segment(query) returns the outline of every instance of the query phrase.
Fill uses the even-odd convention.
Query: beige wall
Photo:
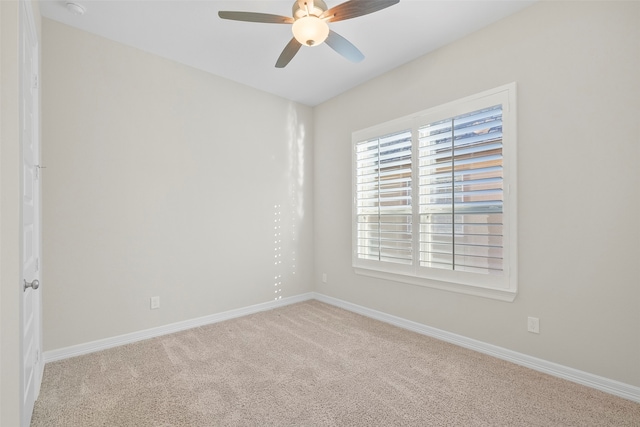
[[[640,387],[640,152],[640,2],[541,2],[496,24],[382,76],[315,108],[315,285],[318,292],[478,340]],[[518,84],[519,204],[519,293],[513,304],[359,276],[351,269],[351,132],[511,82]],[[541,318],[539,336],[526,331],[527,315]],[[328,284],[321,283],[321,273],[328,273]]]
[[[44,20],[43,63],[43,176],[44,349],[51,350],[141,330],[308,292],[312,289],[313,249],[312,240],[312,109],[49,20]],[[160,296],[161,309],[149,310],[151,296]]]

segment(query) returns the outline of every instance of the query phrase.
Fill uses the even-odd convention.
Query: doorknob
[[[31,282],[30,283],[25,280],[27,279],[24,279],[24,291],[26,291],[26,289],[30,287],[34,290],[37,290],[39,287],[39,281],[36,279],[35,279]]]

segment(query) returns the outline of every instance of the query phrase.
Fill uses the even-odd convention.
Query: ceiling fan
[[[350,0],[329,9],[323,0],[298,0],[293,3],[292,17],[261,13],[237,11],[219,11],[218,16],[223,19],[250,22],[284,24],[292,24],[293,37],[283,50],[276,63],[276,68],[284,68],[297,53],[302,45],[309,46],[317,46],[324,42],[341,55],[352,62],[359,62],[365,57],[352,43],[329,28],[328,23],[350,19],[378,11],[398,3],[400,0]]]

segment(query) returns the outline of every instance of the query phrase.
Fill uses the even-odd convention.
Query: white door
[[[22,264],[23,268],[22,319],[22,345],[23,367],[22,372],[23,426],[29,426],[36,397],[39,391],[43,366],[40,355],[41,349],[41,317],[39,281],[40,277],[40,224],[39,143],[38,44],[30,2],[22,0],[20,8],[20,26],[21,42],[20,59],[21,139],[23,163],[22,168]]]

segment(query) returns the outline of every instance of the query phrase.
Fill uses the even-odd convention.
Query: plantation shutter
[[[419,128],[419,217],[420,237],[419,266],[488,274],[503,274],[503,185],[502,106],[498,105],[425,125]]]
[[[410,129],[398,133],[357,143],[355,147],[356,153],[356,256],[361,259],[411,265],[413,257],[412,240],[412,138]]]

